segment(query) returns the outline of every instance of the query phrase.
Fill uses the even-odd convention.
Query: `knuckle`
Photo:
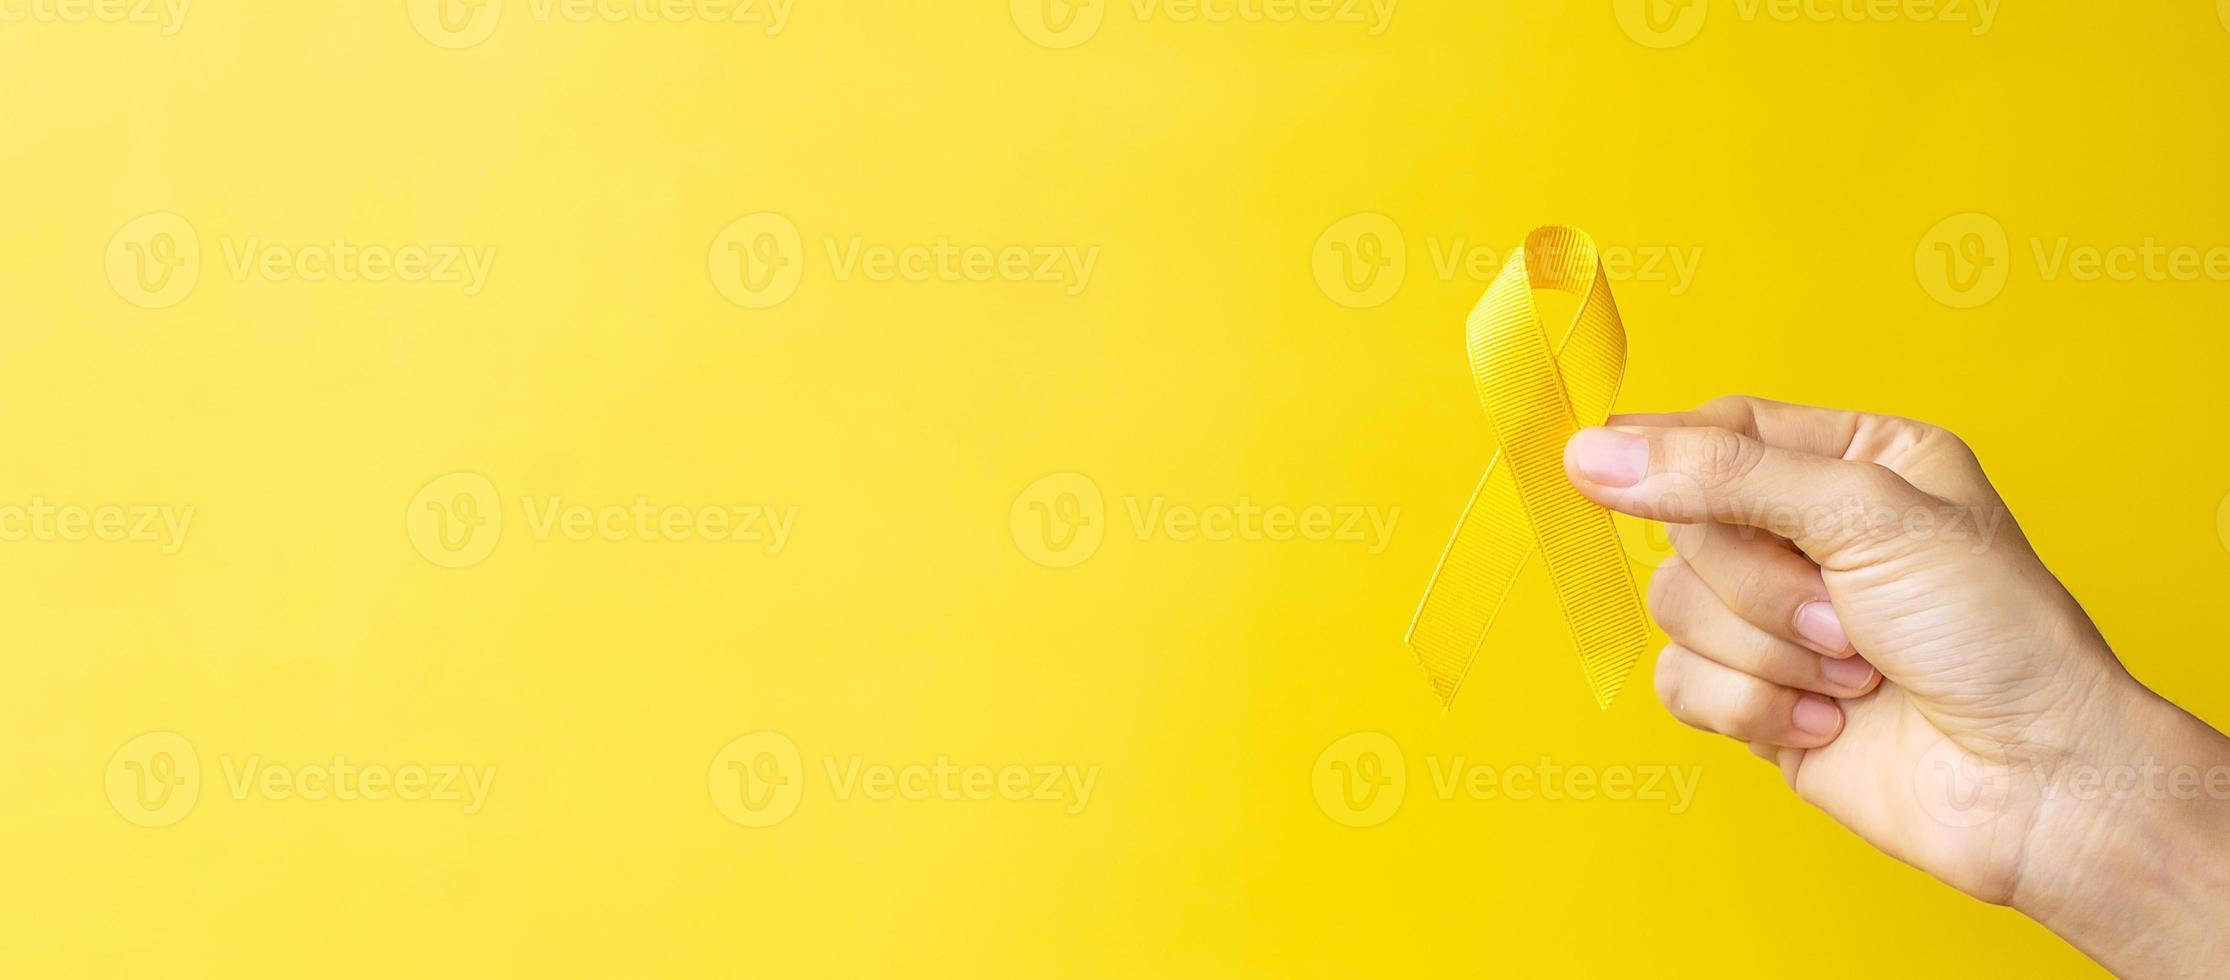
[[[1962,437],[1942,426],[1903,417],[1877,416],[1872,419],[1878,430],[1879,448],[1876,455],[1881,459],[1900,461],[1900,466],[1947,464],[1971,477],[1981,475],[1980,458]]]
[[[1683,471],[1707,487],[1723,487],[1739,481],[1756,467],[1760,454],[1756,443],[1729,429],[1716,427],[1692,430],[1684,441],[1682,452]]]
[[[1775,668],[1786,669],[1785,660],[1787,653],[1782,641],[1761,629],[1745,630],[1743,643],[1748,662],[1756,666],[1762,671]]]
[[[1762,400],[1754,396],[1742,394],[1729,394],[1716,397],[1702,405],[1703,411],[1715,417],[1729,418],[1754,419],[1756,409]]]
[[[1684,718],[1685,707],[1681,697],[1682,681],[1685,670],[1684,658],[1688,655],[1677,645],[1668,645],[1659,652],[1653,676],[1653,687],[1661,703],[1678,718]]]
[[[1874,416],[1873,419],[1885,433],[1886,449],[1892,452],[1908,452],[1918,449],[1942,449],[1961,442],[1950,430],[1934,424],[1902,416]]]
[[[1969,477],[1979,478],[1983,471],[1979,457],[1970,444],[1953,432],[1938,426],[1926,425],[1927,434],[1923,438],[1923,443],[1930,454],[1951,463]]]
[[[1733,694],[1732,705],[1733,723],[1739,730],[1762,733],[1776,731],[1780,726],[1777,720],[1782,710],[1784,696],[1780,690],[1761,680],[1745,677],[1738,691]]]
[[[1894,502],[1912,493],[1912,485],[1890,467],[1876,462],[1864,461],[1854,463],[1853,481],[1859,494],[1868,500],[1880,502]]]
[[[1677,621],[1684,604],[1682,599],[1686,591],[1687,580],[1695,575],[1684,563],[1669,561],[1651,577],[1646,594],[1646,605],[1653,619],[1662,625]]]
[[[1785,590],[1781,589],[1773,565],[1763,560],[1754,560],[1741,570],[1732,589],[1732,610],[1744,618],[1755,623],[1762,616],[1767,615]]]
[[[1920,440],[1923,444],[1940,451],[1959,453],[1971,457],[1974,451],[1964,439],[1947,428],[1929,423],[1913,422],[1920,432]]]

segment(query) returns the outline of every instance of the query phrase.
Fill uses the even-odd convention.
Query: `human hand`
[[[1620,416],[1575,436],[1567,446],[1567,474],[1584,496],[1625,513],[1666,522],[1676,553],[1649,583],[1650,611],[1673,640],[1657,661],[1655,690],[1680,721],[1741,740],[1778,767],[1796,793],[1881,849],[1980,899],[2021,908],[2113,968],[2175,976],[2199,965],[2230,962],[2230,858],[2225,858],[2230,755],[2221,736],[2146,690],[2122,668],[2096,627],[2031,549],[1968,447],[1945,430],[1909,420],[1730,397],[1685,414]],[[2187,800],[2164,785],[2125,793],[2075,792],[2085,779],[2181,768],[2218,776],[2225,792]],[[2201,909],[2194,934],[2178,940],[2132,911],[2164,902]],[[2157,879],[2189,875],[2171,889]],[[2174,849],[2192,841],[2198,856]]]

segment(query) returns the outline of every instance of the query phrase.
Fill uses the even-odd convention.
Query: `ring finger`
[[[1829,658],[1764,631],[1731,610],[1688,563],[1675,558],[1661,566],[1649,585],[1649,608],[1661,628],[1677,643],[1715,662],[1776,684],[1839,698],[1859,697],[1871,691],[1879,683],[1879,674],[1863,657]]]
[[[1710,660],[1676,643],[1660,651],[1655,678],[1657,694],[1677,719],[1691,726],[1748,742],[1761,742],[1798,748],[1817,748],[1832,742],[1842,729],[1844,715],[1836,702],[1819,695],[1781,686]]]

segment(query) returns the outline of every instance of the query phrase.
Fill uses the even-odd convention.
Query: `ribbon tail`
[[[1451,705],[1532,549],[1532,540],[1525,530],[1523,512],[1508,470],[1498,457],[1490,462],[1447,545],[1405,637],[1444,709]]]

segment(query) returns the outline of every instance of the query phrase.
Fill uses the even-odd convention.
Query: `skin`
[[[1580,493],[1609,508],[1667,524],[1676,551],[1650,582],[1650,611],[1672,640],[1657,659],[1655,691],[1676,717],[1691,726],[1737,739],[1778,768],[1795,793],[1880,849],[1977,898],[2022,910],[2122,977],[2214,977],[2230,959],[2230,740],[2146,689],[2125,670],[2081,607],[2037,557],[1969,449],[1947,430],[1905,419],[1731,397],[1685,413],[1618,416],[1567,444],[1567,474]]]

